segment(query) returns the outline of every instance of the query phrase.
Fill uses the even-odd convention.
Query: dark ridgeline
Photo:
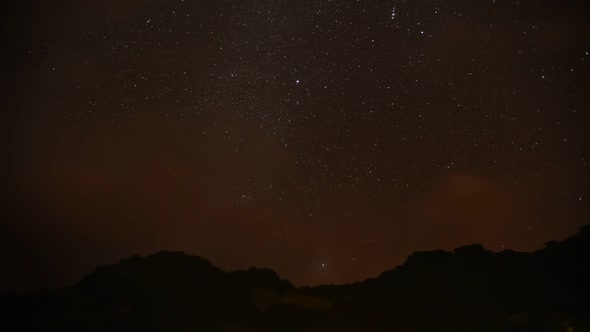
[[[493,253],[478,245],[462,247],[450,252],[443,251],[417,252],[410,256],[405,264],[376,278],[350,285],[297,288],[287,281],[280,279],[273,271],[253,268],[247,271],[225,272],[203,259],[176,252],[163,252],[143,258],[135,255],[116,264],[100,267],[74,287],[44,291],[26,296],[6,295],[1,297],[2,326],[4,331],[577,331],[590,331],[590,226],[586,226],[576,235],[562,242],[550,242],[542,249],[532,253],[505,252]]]

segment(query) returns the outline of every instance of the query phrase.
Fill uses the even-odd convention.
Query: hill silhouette
[[[404,264],[375,278],[348,285],[297,288],[271,270],[254,268],[245,271],[225,272],[204,259],[179,252],[162,252],[145,257],[135,256],[123,260],[116,264],[100,267],[72,287],[43,291],[27,295],[4,294],[0,298],[3,326],[8,326],[10,331],[569,331],[590,331],[590,226],[585,226],[579,233],[561,242],[553,241],[540,250],[530,253],[507,251],[493,253],[478,245],[460,247],[451,252],[441,250],[413,253]]]

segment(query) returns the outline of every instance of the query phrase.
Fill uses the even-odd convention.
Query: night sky
[[[547,241],[567,237],[590,220],[590,4],[583,0],[115,0],[12,1],[1,8],[1,37],[0,204],[0,290],[70,285],[97,266],[135,254],[145,255],[162,250],[180,250],[203,257],[224,269],[267,267],[298,285],[357,282],[403,263],[409,253],[420,250],[448,249],[479,242],[492,251],[540,249]]]

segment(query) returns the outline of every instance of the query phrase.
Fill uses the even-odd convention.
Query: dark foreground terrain
[[[550,242],[542,249],[532,253],[505,252],[493,253],[478,245],[457,248],[453,252],[437,251],[413,253],[405,264],[378,277],[351,285],[296,288],[288,281],[280,279],[273,271],[253,268],[247,271],[224,272],[203,259],[177,252],[163,252],[146,257],[133,256],[114,265],[100,267],[73,287],[46,291],[28,295],[1,295],[2,331],[539,331],[590,331],[590,226],[586,226],[576,235],[562,242]]]

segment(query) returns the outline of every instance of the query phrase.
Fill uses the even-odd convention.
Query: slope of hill
[[[442,251],[418,252],[411,255],[404,264],[376,278],[350,285],[297,288],[270,270],[252,268],[246,271],[225,272],[204,259],[178,252],[162,252],[145,257],[134,256],[113,265],[100,267],[73,287],[39,292],[25,296],[5,295],[0,297],[3,326],[10,326],[10,331],[569,331],[590,331],[590,226],[586,226],[576,235],[564,241],[548,243],[543,249],[532,253],[503,252],[495,253],[485,250],[480,244],[458,248],[451,252]]]

